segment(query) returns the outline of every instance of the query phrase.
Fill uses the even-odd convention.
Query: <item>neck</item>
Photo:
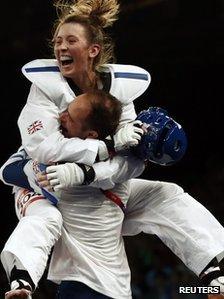
[[[97,74],[95,72],[91,71],[92,72],[85,72],[81,74],[79,74],[75,77],[71,78],[74,83],[78,86],[80,90],[84,93],[92,89],[96,89],[97,87]]]

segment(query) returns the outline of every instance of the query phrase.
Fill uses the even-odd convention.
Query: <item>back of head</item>
[[[87,38],[90,44],[93,43],[99,44],[101,46],[101,50],[100,54],[96,57],[95,62],[94,61],[96,70],[103,64],[115,61],[114,60],[114,46],[112,41],[109,36],[104,29],[112,26],[114,22],[118,19],[119,7],[117,0],[75,0],[71,2],[66,1],[62,0],[57,0],[55,4],[57,11],[58,19],[55,24],[55,31],[54,35],[55,37],[61,25],[68,23],[78,23],[82,24],[85,28]]]
[[[88,116],[86,120],[86,124],[91,130],[95,130],[98,134],[100,139],[104,139],[108,136],[110,136],[114,134],[116,130],[120,120],[122,109],[120,101],[110,94],[105,92],[101,90],[98,90],[87,93],[89,100],[91,104],[91,112]]]

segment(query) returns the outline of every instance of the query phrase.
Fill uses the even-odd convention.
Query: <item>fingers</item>
[[[59,185],[60,183],[59,179],[57,178],[53,179],[49,179],[45,180],[39,182],[39,186],[44,188],[48,190],[49,191],[53,191],[53,188],[55,191],[55,187]]]
[[[141,122],[143,121],[137,120],[136,120],[132,122],[133,124],[133,125],[141,127],[143,123]]]
[[[138,133],[134,133],[133,132],[132,137],[133,138],[129,139],[128,145],[132,147],[133,146],[137,146],[139,143],[142,137],[143,136]]]
[[[49,166],[46,168],[46,172],[47,174],[56,172],[58,168],[58,165],[51,165],[53,166]]]
[[[143,129],[138,127],[134,127],[134,132],[139,134],[141,137],[143,135],[144,131]]]
[[[37,181],[39,182],[47,180],[47,175],[45,173],[39,172],[41,173],[37,173],[36,178],[37,176]]]
[[[144,133],[144,129],[142,127],[143,123],[139,120],[135,120],[133,123],[134,132],[140,134],[141,137]]]
[[[55,190],[57,189],[56,186],[58,186],[60,183],[60,179],[59,181],[58,175],[56,171],[48,173],[48,172],[47,170],[48,175],[47,173],[47,178],[48,184],[54,187],[53,189]],[[49,171],[53,171],[52,169]]]
[[[48,174],[38,173],[37,175],[37,179],[39,186],[48,190],[49,191],[53,191],[52,188],[52,186],[54,186],[58,184],[59,184],[59,183],[58,179],[55,179],[52,173],[50,177],[49,176]]]
[[[48,187],[50,184],[48,180],[46,180],[44,181],[38,182],[39,186],[42,187]]]
[[[38,173],[37,176],[37,180],[38,184],[40,187],[44,187],[44,188],[49,186],[50,184],[48,180],[47,175],[42,173]]]
[[[55,187],[56,186],[60,184],[60,182],[58,178],[54,179],[49,179],[49,181],[48,181],[50,185]]]
[[[65,186],[61,183],[59,178],[60,178],[58,171],[58,165],[51,165],[53,166],[48,166],[44,172],[41,172],[37,174],[37,181],[39,186],[50,192],[58,191],[64,187]]]
[[[139,141],[140,141],[142,137],[143,136],[138,133],[134,133],[132,137],[134,138],[132,139],[135,139]]]
[[[57,185],[51,187],[51,190],[55,192],[56,190],[56,192],[59,191],[65,187],[61,184],[57,184]],[[50,190],[49,189],[49,191],[50,191]]]
[[[58,178],[58,174],[55,170],[55,172],[47,173],[46,178],[48,180],[52,180]]]

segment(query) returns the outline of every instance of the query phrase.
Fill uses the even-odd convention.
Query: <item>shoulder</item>
[[[38,60],[34,60],[27,63],[22,67],[22,72],[26,78],[27,77],[30,81],[34,80],[35,76],[46,74],[48,75],[51,74],[55,74],[60,73],[59,66],[58,68],[57,61],[54,59],[36,59]]]
[[[111,75],[111,82],[110,93],[116,97],[125,104],[133,101],[137,98],[143,94],[148,87],[151,81],[151,77],[148,71],[140,67],[132,65],[112,64],[107,64],[102,67],[102,72],[109,72]]]
[[[45,85],[47,79],[55,81],[62,81],[63,79],[60,72],[59,68],[55,59],[36,59],[25,64],[22,68],[22,72],[23,74],[28,80],[37,85]]]
[[[43,92],[53,101],[60,106],[59,102],[61,102],[62,97],[68,97],[70,102],[74,95],[74,94],[69,87],[67,82],[61,73],[56,60],[54,59],[38,59],[27,63],[22,67],[22,71],[23,75]]]

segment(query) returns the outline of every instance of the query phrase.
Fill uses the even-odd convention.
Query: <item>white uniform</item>
[[[75,221],[78,217],[70,218],[63,213],[68,205],[64,200],[64,194],[59,206],[64,218],[64,226],[69,229],[69,236],[63,228],[63,244],[70,244],[70,251],[74,251],[73,257],[79,250],[89,248],[89,259],[83,254],[79,253],[78,265],[79,274],[70,278],[82,281],[98,291],[114,298],[131,298],[130,283],[130,272],[126,258],[121,232],[121,227],[123,219],[123,213],[115,204],[111,202],[96,188],[82,187],[71,197],[76,199],[75,203],[69,202],[69,209],[72,205],[77,211],[76,215],[82,214],[76,204],[79,197],[83,202],[83,196],[88,191],[93,194],[97,193],[98,199],[88,196],[84,212],[84,222],[87,227],[89,222],[96,235],[98,230],[98,243],[91,244],[91,235],[86,237],[89,243],[85,242],[74,248],[74,242],[78,243],[75,235],[86,236],[86,227],[71,225],[71,219]],[[75,161],[87,164],[93,164],[98,150],[99,140],[81,140],[77,138],[67,139],[63,137],[59,131],[58,114],[65,109],[75,96],[65,80],[57,70],[45,76],[35,77],[35,83],[31,88],[27,103],[22,111],[18,121],[21,132],[24,147],[31,157],[43,163],[60,160]],[[16,206],[18,215],[26,215],[20,221],[4,248],[1,255],[3,265],[8,275],[12,268],[15,257],[28,272],[36,285],[42,275],[50,249],[60,234],[61,219],[57,209],[41,197],[36,197],[35,202],[29,203],[32,199],[28,193],[20,190],[16,195]],[[132,100],[147,89],[150,79],[149,74],[138,67],[117,66],[109,65],[105,67],[105,71],[110,71],[113,83],[111,89],[116,91],[123,104],[123,110],[121,120],[121,124],[133,119],[136,116]],[[121,157],[117,156],[111,161],[100,162],[93,165],[96,173],[96,179],[92,184],[93,186],[107,189],[115,186],[115,182],[124,181],[131,177],[139,176],[144,168],[144,164],[134,157]],[[29,75],[31,66],[36,76],[36,69],[44,65],[49,70],[56,61],[43,60],[24,67]],[[136,81],[140,81],[126,98],[122,89],[127,80],[127,76],[131,76],[134,88]],[[122,198],[126,203],[127,197],[126,183],[115,187],[122,192]],[[52,95],[51,80],[60,90],[57,94]],[[64,278],[65,273],[59,274],[53,270],[57,281]],[[91,270],[94,264],[94,276],[83,274]],[[105,240],[105,229],[111,232],[111,236]],[[9,162],[2,166],[2,173]],[[52,103],[51,98],[55,99],[56,105]],[[29,255],[24,256],[24,252],[29,252]],[[71,268],[74,262],[71,257]],[[98,203],[95,207],[92,202]],[[24,239],[24,235],[30,237]],[[100,228],[102,221],[104,225]],[[104,202],[101,208],[100,203]],[[36,234],[42,237],[37,238]],[[98,215],[102,215],[101,220]],[[65,198],[68,199],[68,193]],[[101,229],[103,233],[99,234]]]
[[[58,283],[62,280],[80,281],[93,289],[112,298],[121,299],[132,298],[130,287],[130,272],[125,251],[123,239],[121,233],[124,214],[122,210],[113,202],[107,199],[98,188],[87,187],[80,187],[69,190],[69,192],[63,193],[58,205],[59,210],[62,214],[63,220],[62,236],[56,244],[52,255],[48,279]],[[121,197],[124,204],[127,202],[127,182],[116,186],[113,191]]]
[[[190,196],[183,192],[182,188],[172,183],[157,182],[135,179],[131,179],[128,184],[128,199],[127,210],[123,225],[123,234],[128,235],[134,235],[141,231],[154,234],[161,238],[166,245],[193,271],[198,275],[212,258],[224,250],[224,229],[206,209]],[[135,114],[132,100],[143,92],[144,88],[136,89],[133,97],[131,92],[137,83],[141,84],[146,82],[147,73],[138,68],[137,69],[127,66],[108,66],[112,76],[111,93],[124,101],[123,116],[124,121],[130,120],[135,118]],[[70,154],[74,160],[74,154],[71,147],[63,147],[63,152],[59,144],[60,138],[59,133],[55,131],[50,135],[51,129],[54,130],[54,125],[49,126],[50,130],[46,131],[42,128],[33,134],[27,134],[23,141],[24,144],[33,158],[37,158],[42,162],[60,160],[57,155],[61,156],[65,151],[67,161]],[[113,166],[113,161],[99,163],[99,169],[96,169],[98,181],[93,183],[98,187],[111,188],[121,181],[129,178],[128,174],[132,174],[131,167],[137,164],[130,161],[114,160],[117,165]],[[63,101],[58,101],[59,95],[64,95],[67,89],[67,94],[71,93],[70,89],[65,83],[59,87],[59,82],[55,83],[52,79],[49,84],[42,72],[41,75],[44,81],[41,81],[45,88],[32,77],[32,79],[39,88],[31,92],[28,102],[33,102],[32,98],[33,92],[40,92],[46,99],[46,103],[53,100],[59,109],[64,109],[66,105],[62,105]],[[66,252],[75,252],[74,246],[72,246],[75,241],[75,236],[69,239],[69,235],[63,232],[64,240],[55,247],[54,254],[59,260],[61,265],[66,265],[68,258]],[[63,269],[63,273],[60,273],[60,268],[58,263],[52,263],[49,276],[53,280],[67,279],[67,278],[76,280],[76,274],[72,275],[74,268],[74,262],[70,259],[67,267]],[[25,134],[28,129],[34,122],[40,120],[36,117],[25,124],[25,120],[21,116],[19,122],[21,131]],[[30,68],[41,67],[39,64],[55,67],[55,61],[40,61],[33,64]],[[97,150],[95,150],[93,155],[91,152],[85,156],[89,159],[89,164],[93,163]],[[64,213],[69,205],[63,204],[60,205],[61,212]],[[44,137],[37,142],[34,137],[43,133]],[[125,167],[121,168],[124,172],[120,174],[119,163],[124,163]],[[53,141],[58,143],[51,151],[51,144]],[[120,75],[116,68],[124,68]],[[104,180],[99,170],[104,174],[108,173]],[[100,278],[98,274],[97,279],[97,285],[100,285]],[[124,76],[128,73],[130,77],[120,78],[119,76]],[[68,227],[72,220],[70,217],[67,221]],[[136,79],[139,69],[140,71],[139,77],[140,81]],[[89,280],[90,286],[94,287],[94,283]],[[28,103],[27,107],[31,109],[33,106]],[[108,163],[109,167],[107,170],[104,163]],[[61,250],[66,254],[60,255]],[[45,136],[49,137],[45,143]],[[81,256],[85,261],[85,254]],[[50,94],[50,88],[54,95]],[[89,276],[84,270],[85,276]],[[127,101],[130,97],[131,102]],[[42,109],[43,114],[46,110]],[[118,89],[119,93],[115,94]],[[42,127],[46,128],[43,123]],[[27,68],[29,73],[29,65]],[[118,85],[120,81],[122,85]],[[127,169],[127,177],[125,173]],[[81,269],[85,270],[85,266]]]
[[[62,213],[63,221],[62,235],[55,247],[55,253],[51,264],[50,279],[56,282],[67,279],[81,281],[97,291],[113,298],[131,298],[130,281],[130,274],[121,232],[124,215],[122,210],[113,202],[107,199],[98,188],[82,186],[66,192],[62,192],[58,206],[59,210],[41,195],[36,195],[32,192],[16,187],[14,187],[16,194],[16,212],[20,220],[16,228],[5,245],[1,255],[3,265],[8,275],[12,268],[15,258],[18,260],[16,264],[26,269],[36,285],[41,277],[46,266],[47,259],[51,248],[59,237],[62,223],[60,211]],[[113,161],[108,161],[97,163],[101,167],[110,167],[112,172],[122,165],[120,175],[113,179],[113,175],[108,181],[123,180],[122,173],[124,172],[131,177],[141,174],[137,172],[139,161],[132,156],[132,164],[137,166],[131,171],[128,167],[129,162],[124,158],[116,156]],[[23,167],[29,178],[29,184],[35,191],[40,193],[39,187],[36,187],[35,178],[32,171],[34,163],[30,161]],[[122,198],[122,203],[126,205],[128,192],[127,183],[117,184],[113,191]],[[24,151],[15,154],[3,165],[1,177],[4,181],[4,169],[12,163],[24,159]],[[99,184],[100,180],[94,182],[94,185]],[[106,181],[102,180],[104,187]],[[24,251],[29,253],[24,255]]]
[[[38,60],[27,64],[23,68],[23,72],[26,77],[33,82],[27,102],[19,117],[18,123],[22,139],[22,144],[31,158],[36,160],[41,163],[48,164],[57,161],[74,161],[91,165],[95,162],[96,157],[101,142],[93,139],[80,140],[79,138],[74,138],[68,139],[63,137],[59,130],[60,123],[58,119],[59,113],[66,109],[68,105],[76,96],[60,73],[55,60]],[[132,120],[136,117],[133,101],[146,90],[150,82],[150,75],[144,70],[138,67],[121,65],[108,65],[104,65],[103,72],[110,72],[112,85],[111,83],[110,93],[119,99],[122,104],[122,113],[119,125]],[[130,86],[130,79],[131,81],[131,89]]]

